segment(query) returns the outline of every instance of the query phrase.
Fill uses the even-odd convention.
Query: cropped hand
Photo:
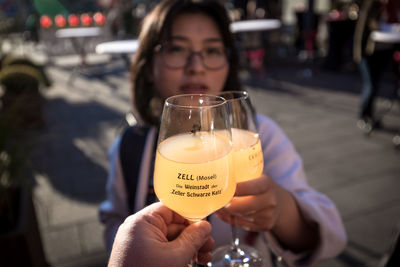
[[[189,225],[188,221],[176,213],[172,211],[160,203],[156,203],[147,207],[133,215],[129,216],[119,228],[113,246],[108,266],[135,266],[158,267],[162,266],[175,267],[179,267],[186,266],[197,252],[197,261],[202,264],[205,264],[211,260],[211,252],[214,242],[211,236],[211,226],[206,220]]]

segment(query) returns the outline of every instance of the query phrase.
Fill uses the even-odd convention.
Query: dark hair
[[[132,102],[135,109],[135,114],[138,115],[143,123],[158,126],[160,118],[160,110],[154,111],[153,103],[154,99],[157,95],[156,89],[150,78],[154,55],[154,48],[162,41],[170,36],[171,32],[172,22],[178,15],[186,13],[201,13],[211,18],[217,25],[225,46],[229,52],[229,72],[223,90],[240,90],[241,87],[238,74],[238,55],[236,50],[232,33],[230,31],[230,20],[224,6],[215,0],[164,0],[155,7],[145,18],[143,22],[139,37],[139,46],[131,65]]]

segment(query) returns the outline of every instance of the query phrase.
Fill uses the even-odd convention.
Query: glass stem
[[[197,253],[196,253],[190,263],[190,266],[193,267],[197,267]]]
[[[232,242],[233,250],[237,251],[239,246],[239,244],[238,229],[236,222],[236,216],[232,215],[231,218],[231,224],[232,238]]]
[[[196,267],[198,266],[197,262],[198,258],[198,253],[196,252],[192,259],[191,258],[190,265],[192,267]],[[189,223],[192,224],[196,222],[196,220],[189,220]]]

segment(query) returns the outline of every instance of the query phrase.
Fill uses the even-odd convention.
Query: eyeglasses
[[[173,69],[177,69],[185,67],[193,56],[197,55],[201,58],[203,66],[207,69],[212,70],[216,70],[220,69],[225,66],[228,62],[228,53],[226,47],[217,46],[213,45],[205,48],[200,51],[194,51],[189,48],[181,45],[166,43],[162,45],[160,44],[155,47],[155,52],[160,54],[165,65],[169,68]]]

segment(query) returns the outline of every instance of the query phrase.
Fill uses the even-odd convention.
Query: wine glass
[[[249,96],[246,91],[229,91],[218,94],[228,101],[230,112],[230,122],[232,127],[233,157],[233,170],[236,182],[241,182],[257,178],[262,174],[263,168],[263,155],[255,118],[254,110],[250,102]],[[232,244],[217,248],[213,253],[211,266],[230,266],[234,267],[255,266],[264,266],[265,261],[256,249],[247,245],[239,244],[239,238],[237,234],[236,217],[232,216],[231,222],[232,234]]]
[[[224,98],[219,96],[199,94],[186,94],[169,97],[165,102],[162,115],[155,162],[154,177],[154,187],[156,195],[162,203],[187,219],[192,223],[203,219],[215,211],[226,205],[233,197],[236,185],[231,169],[232,157],[232,148],[231,133],[227,103]]]

